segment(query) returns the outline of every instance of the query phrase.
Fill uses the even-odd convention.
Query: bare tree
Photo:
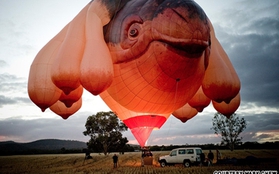
[[[230,118],[228,118],[220,113],[218,112],[217,112],[212,120],[213,126],[211,129],[213,129],[217,135],[221,135],[222,139],[222,144],[226,144],[232,152],[234,149],[235,145],[236,145],[241,142],[242,138],[242,137],[239,138],[240,133],[245,129],[247,124],[245,119],[243,118],[240,119],[235,113],[230,116]]]

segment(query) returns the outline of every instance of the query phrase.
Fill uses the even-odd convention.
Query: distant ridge
[[[12,141],[10,141],[0,142],[0,155],[7,155],[28,154],[32,154],[51,153],[56,153],[77,152],[82,152],[82,149],[87,148],[87,146],[85,142],[78,141],[74,140],[69,140],[49,139],[40,139],[42,140],[37,140],[32,142],[24,143],[19,143]]]

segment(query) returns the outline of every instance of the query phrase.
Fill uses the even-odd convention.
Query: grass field
[[[244,166],[222,165],[215,164],[209,167],[203,166],[204,167],[194,166],[189,168],[185,168],[181,165],[178,165],[169,167],[161,168],[157,161],[158,157],[170,153],[168,152],[154,152],[154,160],[152,165],[141,167],[141,152],[136,152],[126,153],[123,155],[119,155],[119,166],[114,169],[112,159],[113,153],[106,156],[98,154],[91,154],[93,159],[84,160],[84,154],[47,155],[34,155],[12,156],[0,156],[0,173],[3,174],[9,173],[13,174],[20,173],[34,173],[38,174],[43,173],[64,173],[68,174],[75,173],[87,174],[94,173],[101,173],[106,174],[110,173],[133,174],[162,174],[166,173],[177,174],[175,173],[203,174],[212,173],[217,170],[279,170],[279,150],[236,150],[232,152],[225,150],[221,150],[222,157],[227,157],[244,158],[250,155],[260,158],[277,158],[277,163],[262,163],[261,165],[253,166]],[[204,152],[207,153],[206,149]]]

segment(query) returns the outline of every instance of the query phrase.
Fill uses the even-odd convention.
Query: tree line
[[[87,130],[82,133],[86,136],[90,136],[90,140],[87,143],[88,148],[91,152],[104,153],[105,155],[111,152],[126,152],[141,151],[140,146],[132,146],[126,143],[128,142],[127,138],[122,136],[122,132],[128,129],[126,125],[118,118],[116,114],[110,111],[111,112],[99,112],[95,115],[89,116],[85,125],[86,129]],[[221,136],[221,144],[217,145],[216,144],[192,145],[185,144],[185,145],[151,146],[148,148],[152,151],[168,151],[176,148],[188,146],[197,146],[203,149],[229,149],[232,151],[235,149],[278,149],[279,142],[267,142],[263,143],[253,142],[249,142],[241,143],[242,137],[239,137],[240,133],[246,128],[247,124],[245,118],[239,118],[235,113],[228,117],[225,116],[218,112],[214,116],[212,120],[212,126],[211,130],[216,134]]]
[[[121,153],[128,152],[140,151],[141,147],[138,145],[129,145],[127,138],[123,136],[122,132],[127,131],[128,127],[120,120],[115,113],[110,111],[108,112],[98,112],[97,114],[89,116],[85,124],[86,130],[82,133],[86,136],[89,136],[90,138],[89,142],[87,142],[87,149],[66,149],[65,146],[60,149],[54,149],[50,150],[46,149],[36,149],[36,146],[31,148],[24,148],[18,144],[2,144],[2,148],[0,148],[0,155],[7,154],[27,154],[54,153],[58,154],[71,153],[78,153],[87,151],[94,153],[103,153],[106,155],[112,152],[117,152]],[[214,116],[212,120],[212,130],[214,130],[214,134],[221,135],[221,144],[218,145],[214,144],[205,144],[187,145],[189,144],[179,145],[159,146],[157,145],[148,147],[152,151],[169,151],[175,148],[191,146],[196,146],[200,147],[205,150],[208,149],[229,149],[232,151],[235,149],[279,149],[279,142],[267,142],[263,143],[253,142],[249,142],[241,143],[242,137],[239,137],[240,133],[245,129],[247,124],[245,118],[240,118],[234,113],[228,118],[221,114],[217,112]]]
[[[188,145],[190,144],[187,144],[183,145],[172,145],[166,146],[164,145],[160,146],[156,145],[152,146],[148,146],[151,151],[169,151],[175,148],[186,147],[193,147],[195,146],[200,147],[204,150],[213,150],[217,149],[222,150],[229,150],[229,148],[228,147],[223,145],[209,144],[196,144]],[[261,143],[257,142],[247,142],[241,143],[236,146],[235,145],[235,149],[243,150],[244,149],[279,149],[279,141],[275,141],[277,142],[265,142]]]

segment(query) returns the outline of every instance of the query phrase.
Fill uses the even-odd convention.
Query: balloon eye
[[[139,33],[137,29],[135,28],[133,29],[131,29],[129,33],[129,36],[133,37],[137,37]]]

